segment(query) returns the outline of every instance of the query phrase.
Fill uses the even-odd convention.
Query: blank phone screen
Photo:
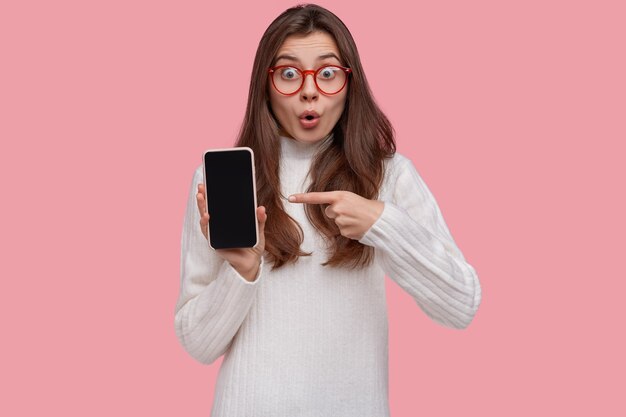
[[[248,150],[234,148],[234,150],[207,151],[204,156],[205,178],[209,218],[209,234],[211,246],[216,249],[253,247],[257,242],[256,226],[253,165],[252,153]]]

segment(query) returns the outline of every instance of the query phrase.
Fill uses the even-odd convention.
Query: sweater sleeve
[[[359,241],[364,244],[374,247],[385,273],[408,293],[431,319],[444,326],[461,329],[467,327],[473,319],[481,301],[481,289],[475,269],[467,262],[452,238],[441,212],[433,196],[409,159],[397,155],[399,160],[390,179],[391,189],[384,201],[384,210],[379,218]]]
[[[196,201],[197,186],[202,180],[202,167],[195,172],[190,191],[184,221],[181,244],[181,275],[180,290],[175,309],[175,332],[184,349],[195,359],[204,364],[211,364],[228,349],[234,337],[252,306],[259,284],[263,277],[264,263],[262,259],[256,280],[251,282],[243,278],[232,266],[217,255],[210,247],[207,240],[202,233],[199,223],[200,219]]]

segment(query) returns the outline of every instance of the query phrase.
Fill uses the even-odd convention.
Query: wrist
[[[243,265],[236,265],[230,264],[242,277],[248,281],[252,282],[256,280],[260,265],[260,258],[251,264]]]

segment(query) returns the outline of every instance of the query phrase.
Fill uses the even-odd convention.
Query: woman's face
[[[283,134],[305,143],[314,143],[324,138],[331,132],[344,110],[348,87],[347,83],[339,93],[332,95],[325,95],[317,89],[312,75],[307,74],[301,90],[295,94],[287,96],[277,92],[270,80],[269,94],[271,107],[277,119]],[[315,70],[327,64],[343,66],[337,46],[332,36],[325,32],[315,32],[305,36],[291,36],[287,37],[277,53],[274,66],[283,65],[292,65],[303,70]],[[302,116],[305,111],[315,111],[320,118],[316,121],[308,121]]]

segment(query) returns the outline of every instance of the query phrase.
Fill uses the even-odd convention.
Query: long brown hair
[[[248,146],[254,150],[257,179],[257,198],[259,205],[264,205],[268,213],[268,219],[265,227],[266,251],[275,268],[297,261],[298,257],[309,255],[301,250],[300,246],[303,241],[303,232],[298,223],[285,212],[281,198],[279,171],[280,145],[279,140],[279,124],[271,112],[268,89],[270,85],[267,69],[273,65],[274,58],[286,38],[291,35],[306,35],[319,31],[329,33],[337,44],[344,65],[352,69],[344,110],[333,130],[333,142],[314,158],[310,169],[311,183],[307,191],[322,191],[345,190],[369,199],[376,199],[384,176],[384,160],[395,153],[394,131],[389,121],[376,104],[362,68],[356,45],[349,31],[340,19],[328,10],[313,4],[303,4],[286,10],[271,23],[260,40],[254,62],[246,111],[236,146]],[[341,235],[334,221],[324,216],[325,205],[306,205],[305,210],[310,223],[329,240],[329,258],[323,265],[336,266],[361,267],[371,263],[374,249]]]

